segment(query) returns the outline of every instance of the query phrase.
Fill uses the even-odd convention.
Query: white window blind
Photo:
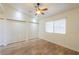
[[[46,22],[46,32],[53,33],[53,22]]]
[[[46,22],[46,32],[51,33],[56,33],[65,34],[66,32],[66,19],[60,19],[58,20]]]
[[[54,33],[59,33],[63,34],[67,31],[65,30],[66,28],[66,20],[64,19],[60,19],[62,20],[56,20],[54,23]]]

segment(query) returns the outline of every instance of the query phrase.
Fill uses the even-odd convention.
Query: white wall
[[[50,17],[49,17],[45,19],[41,19],[39,23],[40,23],[39,26],[39,38],[44,39],[53,43],[55,43],[63,46],[71,49],[77,51],[79,51],[79,8],[71,10],[55,15]],[[45,30],[45,22],[59,19],[64,18],[64,16],[67,20],[66,21],[66,34],[60,34],[50,33],[46,33]]]

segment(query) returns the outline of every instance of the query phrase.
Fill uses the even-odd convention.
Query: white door
[[[34,23],[29,23],[28,27],[29,25],[29,29],[28,36],[29,34],[29,39],[34,39],[38,37],[38,24]]]
[[[4,37],[4,20],[1,20],[0,18],[0,45],[4,44],[3,43]]]
[[[15,21],[7,20],[7,37],[8,35],[7,43],[9,44],[10,43],[22,41],[26,40],[26,23],[24,22]]]

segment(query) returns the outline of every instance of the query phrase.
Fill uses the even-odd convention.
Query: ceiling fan
[[[48,10],[48,8],[41,8],[40,5],[42,4],[38,3],[37,3],[35,7],[36,9],[36,14],[34,15],[39,15],[40,14],[44,15],[44,12]]]

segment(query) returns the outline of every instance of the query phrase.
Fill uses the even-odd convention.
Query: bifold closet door
[[[26,22],[22,22],[18,21],[7,20],[7,37],[8,35],[7,42],[8,44],[11,43],[22,41],[26,40],[27,35],[26,34],[27,30],[26,32],[27,28],[26,30]]]
[[[38,38],[38,24],[34,23],[29,23],[28,27],[29,25],[28,29],[29,27],[29,32],[28,33],[29,37],[27,38],[31,39],[35,39]]]

